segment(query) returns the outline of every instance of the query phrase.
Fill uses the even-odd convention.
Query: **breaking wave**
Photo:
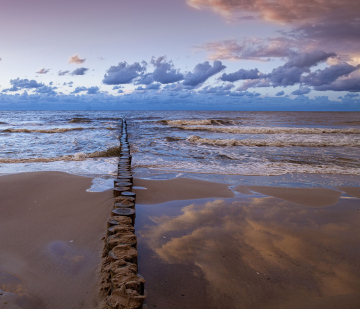
[[[46,158],[42,157],[34,158],[7,159],[0,159],[0,163],[28,163],[43,162],[68,161],[81,161],[86,159],[87,158],[92,158],[111,157],[115,157],[119,156],[120,152],[120,147],[118,146],[114,146],[116,147],[111,147],[103,151],[96,151],[92,153],[76,153],[73,155],[69,155],[54,157]]]
[[[360,134],[360,129],[353,128],[345,129],[316,128],[303,128],[281,127],[241,127],[237,126],[231,127],[230,126],[224,127],[216,127],[194,126],[179,126],[180,129],[184,130],[205,131],[209,131],[222,133],[245,134],[307,134]]]
[[[177,126],[190,125],[226,125],[233,124],[235,123],[231,120],[213,119],[205,119],[201,120],[163,120],[157,121],[157,123],[165,125]]]
[[[287,147],[291,146],[302,147],[360,147],[360,140],[352,140],[344,138],[336,138],[307,139],[292,138],[272,139],[245,139],[241,140],[237,139],[216,139],[202,138],[195,135],[190,135],[186,140],[191,143],[204,144],[219,146],[238,146],[261,147],[267,146],[270,147]]]
[[[62,133],[70,131],[77,131],[84,130],[84,128],[79,127],[77,128],[58,128],[52,129],[38,130],[20,129],[6,129],[1,132],[8,133],[50,133],[48,134],[55,133]],[[94,128],[86,128],[89,129],[96,129]]]
[[[88,123],[93,121],[87,118],[81,117],[76,117],[72,118],[69,122],[70,123]]]
[[[65,133],[71,131],[91,130],[97,130],[98,128],[93,127],[85,128],[79,127],[75,127],[77,128],[64,128],[44,129],[37,129],[33,130],[27,129],[5,129],[0,132],[5,133],[43,133],[48,134],[61,133]],[[109,127],[104,128],[107,130],[116,130],[119,128]]]

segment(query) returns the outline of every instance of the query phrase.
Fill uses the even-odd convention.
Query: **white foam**
[[[353,128],[343,129],[317,128],[304,128],[282,127],[251,127],[229,126],[191,126],[179,125],[179,128],[186,130],[195,130],[217,132],[221,133],[244,134],[299,134],[360,134],[360,129]]]
[[[293,136],[283,135],[276,136],[272,138],[260,139],[216,139],[204,138],[194,135],[192,135],[187,138],[188,142],[200,144],[206,144],[218,146],[238,146],[261,147],[265,146],[274,147],[287,147],[291,146],[304,147],[360,147],[360,137],[340,136],[324,136],[316,135],[312,136],[302,135],[297,135]]]

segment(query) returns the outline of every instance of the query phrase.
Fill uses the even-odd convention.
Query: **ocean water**
[[[0,175],[5,174],[32,171],[53,170],[94,177],[98,179],[109,179],[115,175],[117,161],[108,150],[118,146],[119,122],[126,116],[135,176],[154,178],[185,176],[189,177],[228,181],[232,179],[251,179],[256,176],[273,176],[306,175],[311,174],[327,180],[329,175],[336,175],[354,185],[360,180],[360,112],[282,112],[150,111],[0,111]]]

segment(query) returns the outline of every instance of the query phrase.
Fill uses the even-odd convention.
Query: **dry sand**
[[[58,172],[36,172],[2,176],[0,180],[0,236],[0,304],[0,308],[48,309],[97,308],[99,268],[101,260],[102,240],[106,230],[106,220],[112,208],[112,192],[93,193],[85,192],[91,185],[92,179]]]

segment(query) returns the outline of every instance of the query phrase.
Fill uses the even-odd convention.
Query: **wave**
[[[165,140],[168,142],[172,142],[182,140],[182,138],[176,137],[165,137]]]
[[[345,129],[316,128],[302,128],[280,127],[240,127],[236,126],[232,127],[229,126],[225,127],[216,127],[194,126],[184,126],[182,125],[178,128],[184,130],[203,131],[207,131],[223,133],[244,134],[360,134],[360,129],[353,128]]]
[[[197,120],[160,120],[155,123],[157,123],[165,125],[177,126],[190,125],[220,125],[233,124],[235,123],[231,120],[213,119],[201,119]]]
[[[62,133],[70,131],[77,131],[84,130],[84,128],[79,127],[77,128],[59,128],[43,130],[39,130],[21,129],[8,129],[2,130],[2,132],[7,133],[50,133],[48,134],[55,133]],[[85,128],[88,129],[96,129],[94,128]]]
[[[44,158],[45,157],[35,158],[31,158],[9,159],[0,159],[0,163],[30,163],[43,162],[68,161],[80,161],[84,160],[88,158],[114,157],[115,157],[119,156],[120,152],[120,147],[118,146],[114,146],[102,151],[96,151],[92,153],[75,153],[74,155],[70,155],[54,157]]]
[[[1,131],[3,133],[43,133],[47,134],[64,133],[71,131],[91,130],[95,130],[98,128],[93,127],[85,128],[79,127],[75,127],[77,128],[64,128],[44,129],[43,130],[37,129],[33,129],[35,130],[27,129],[12,129],[8,128]],[[118,130],[118,128],[114,127],[107,127],[104,129],[112,131],[114,130]]]
[[[245,139],[241,140],[235,139],[216,139],[202,138],[198,136],[192,135],[185,140],[192,143],[205,144],[219,146],[237,146],[260,147],[288,147],[292,146],[299,147],[360,147],[360,140],[338,139],[331,138],[325,139],[276,139]]]
[[[69,122],[70,123],[87,123],[92,122],[92,120],[87,118],[81,117],[76,117],[72,118]]]
[[[133,165],[134,168],[148,168],[156,170],[178,172],[205,174],[243,175],[252,176],[260,176],[269,175],[267,176],[284,175],[290,173],[324,174],[347,175],[360,175],[360,168],[350,167],[345,167],[334,165],[315,165],[295,163],[290,163],[286,162],[282,163],[274,162],[261,162],[241,164],[228,162],[226,165],[217,164],[213,161],[207,164],[203,164],[187,162],[174,161],[168,162],[158,161],[153,158],[147,160],[135,161]]]

